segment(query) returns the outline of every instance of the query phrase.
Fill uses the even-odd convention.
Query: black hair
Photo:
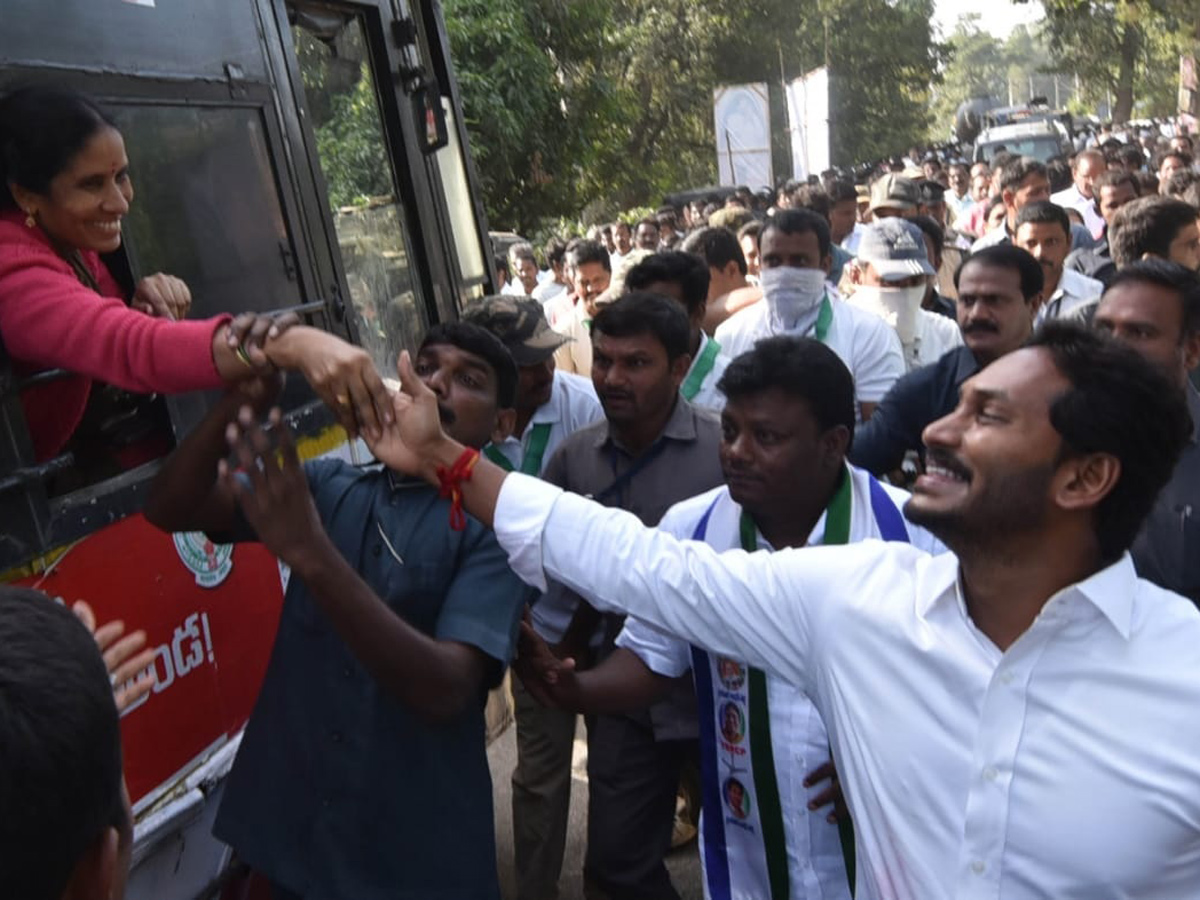
[[[122,755],[118,716],[108,672],[93,636],[71,611],[36,590],[0,585],[0,749],[0,875],[5,896],[27,900],[59,900],[81,858],[107,828],[128,826],[122,791]]]
[[[1009,163],[1018,158],[1016,155],[1006,150],[1001,149],[992,156],[989,164],[989,173],[1000,170]]]
[[[650,334],[665,348],[669,362],[689,353],[690,337],[690,322],[682,306],[671,298],[645,291],[633,291],[623,295],[611,303],[600,306],[593,320],[591,329],[593,338],[598,334],[620,338]]]
[[[1095,530],[1102,560],[1110,564],[1130,547],[1161,490],[1171,477],[1177,461],[1193,432],[1184,393],[1171,383],[1165,373],[1127,345],[1079,323],[1051,319],[1035,333],[1028,345],[1047,351],[1071,387],[1052,401],[1049,412],[1050,422],[1063,439],[1067,454],[1111,453],[1120,463],[1119,481],[1095,509]]]
[[[1133,145],[1124,145],[1115,151],[1115,156],[1118,161],[1125,166],[1134,170],[1140,170],[1145,164],[1145,155],[1141,149]]]
[[[829,223],[825,217],[807,209],[779,210],[766,220],[762,233],[763,238],[769,230],[776,230],[786,235],[809,233],[815,234],[818,240],[819,254],[823,258],[831,253],[831,235]]]
[[[839,356],[817,340],[796,336],[782,335],[759,340],[753,347],[730,362],[716,387],[732,402],[771,389],[777,389],[806,402],[822,431],[841,425],[846,427],[852,440],[855,426],[855,398],[853,377]]]
[[[935,248],[940,252],[944,250],[945,242],[945,231],[943,226],[931,216],[925,215],[917,215],[907,220],[917,227],[926,235],[933,239]]]
[[[1175,171],[1168,179],[1163,189],[1164,195],[1178,199],[1182,199],[1190,187],[1200,181],[1200,173],[1189,169]]]
[[[1114,188],[1122,184],[1129,184],[1135,195],[1140,194],[1140,186],[1136,174],[1125,170],[1118,169],[1105,171],[1093,181],[1093,193],[1098,202],[1100,189],[1104,187]]]
[[[831,203],[835,205],[840,202],[851,201],[857,203],[858,199],[857,193],[853,184],[843,179],[838,179],[831,182],[828,186],[828,193]]]
[[[1044,287],[1044,277],[1042,265],[1026,250],[1008,243],[985,247],[965,258],[959,265],[954,274],[953,282],[957,291],[962,273],[968,266],[973,265],[1013,270],[1019,274],[1021,294],[1027,304],[1041,293]]]
[[[567,245],[561,238],[553,237],[546,242],[543,252],[548,266],[552,268],[557,265],[560,265],[564,263],[567,250]]]
[[[632,229],[628,222],[621,220],[617,220],[619,221],[614,222],[612,226],[614,235],[619,228],[624,227],[626,231],[632,233]]]
[[[588,240],[582,240],[572,248],[568,248],[568,252],[573,266],[577,268],[582,265],[589,263],[600,263],[606,271],[611,272],[611,259],[609,253],[600,242]]]
[[[828,221],[832,207],[832,203],[828,195],[821,187],[814,185],[802,185],[790,194],[793,209],[804,209],[816,213]]]
[[[1074,170],[1073,165],[1069,165],[1062,157],[1056,156],[1046,162],[1046,172],[1051,192],[1055,193],[1070,188],[1073,181],[1072,174]]]
[[[511,280],[511,272],[506,255],[502,254],[494,254],[493,261],[497,273],[502,272]]]
[[[1041,175],[1049,180],[1046,165],[1033,157],[1024,156],[1015,158],[1004,166],[1001,175],[1001,192],[1009,190],[1016,191],[1026,179],[1032,175]]]
[[[1185,168],[1190,168],[1194,159],[1187,151],[1167,149],[1155,154],[1153,161],[1153,168],[1155,172],[1160,171],[1164,162],[1168,159],[1173,157],[1177,158],[1183,163]]]
[[[660,229],[666,224],[673,229],[677,228],[678,220],[678,213],[674,207],[669,205],[658,208],[655,214],[655,218]]]
[[[653,216],[647,216],[638,220],[637,227],[644,225],[647,225],[654,228],[656,231],[660,229],[659,221]]]
[[[1018,214],[1016,220],[1016,228],[1028,223],[1037,224],[1057,224],[1063,229],[1064,233],[1069,239],[1071,235],[1071,223],[1066,211],[1058,205],[1048,201],[1039,201],[1026,205]]]
[[[1182,200],[1155,195],[1139,198],[1123,205],[1114,215],[1109,235],[1109,242],[1113,261],[1119,266],[1127,265],[1148,254],[1168,259],[1170,246],[1181,229],[1196,222],[1198,210]]]
[[[723,270],[731,261],[736,263],[739,271],[744,276],[747,271],[747,264],[739,243],[733,232],[726,228],[710,226],[698,230],[688,235],[682,246],[683,251],[703,258],[708,267]]]
[[[495,374],[497,383],[496,400],[498,409],[514,408],[518,378],[517,367],[509,351],[496,336],[479,325],[462,321],[449,321],[433,324],[426,334],[420,346],[421,350],[433,345],[444,345],[453,346],[482,358],[492,369]]]
[[[17,207],[8,185],[14,184],[40,195],[48,194],[52,179],[63,171],[96,133],[106,127],[116,128],[108,115],[86,96],[62,87],[37,85],[18,88],[0,97],[0,209]]]
[[[1121,284],[1151,284],[1176,292],[1182,305],[1182,326],[1181,337],[1186,338],[1200,331],[1200,275],[1178,264],[1165,259],[1149,258],[1133,262],[1119,269],[1106,288],[1105,293]]]
[[[706,306],[710,277],[709,267],[695,255],[679,251],[664,251],[650,255],[632,267],[625,276],[625,287],[631,291],[645,291],[654,282],[667,282],[679,285],[683,293],[684,303],[689,318],[703,312]]]

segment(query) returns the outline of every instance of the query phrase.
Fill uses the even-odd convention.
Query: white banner
[[[721,87],[714,90],[714,109],[719,178],[719,184],[725,186],[744,185],[754,189],[773,185],[768,90],[766,83]]]
[[[830,168],[829,95],[828,69],[821,67],[810,72],[786,86],[787,109],[793,161],[793,178],[801,180]]]

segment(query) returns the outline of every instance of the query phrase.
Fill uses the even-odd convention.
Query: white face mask
[[[896,331],[902,343],[908,346],[914,340],[920,308],[927,289],[925,285],[900,288],[869,286],[858,286],[854,295],[856,304],[873,309],[887,321]]]
[[[778,266],[761,270],[760,280],[764,301],[767,305],[772,326],[779,330],[795,330],[802,325],[807,328],[809,318],[815,321],[817,310],[825,294],[825,272],[819,269]]]

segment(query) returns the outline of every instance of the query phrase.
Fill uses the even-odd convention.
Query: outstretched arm
[[[481,459],[462,488],[463,504],[472,515],[493,527],[514,571],[528,583],[544,589],[547,576],[563,583],[602,609],[626,612],[711,651],[735,656],[795,683],[810,686],[811,648],[834,635],[825,631],[831,599],[888,590],[889,584],[874,578],[876,559],[846,556],[847,548],[821,548],[752,555],[737,551],[721,555],[702,543],[682,541],[645,526],[634,516],[561,491],[538,480],[509,473]],[[401,357],[402,392],[396,399],[396,427],[388,429],[371,450],[388,466],[438,483],[437,469],[450,469],[464,448],[441,432],[435,395],[416,378],[406,354]],[[853,554],[882,555],[892,551],[855,547]],[[504,515],[496,516],[498,502]]]

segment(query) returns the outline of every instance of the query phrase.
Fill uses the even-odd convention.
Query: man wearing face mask
[[[899,380],[884,399],[871,421],[856,434],[849,456],[851,463],[880,476],[897,470],[909,452],[924,453],[922,434],[926,426],[956,408],[961,385],[979,370],[1023,345],[1032,333],[1034,317],[1042,301],[1044,285],[1043,267],[1026,251],[1009,243],[987,247],[968,258],[956,271],[958,322],[965,344],[949,351],[931,365],[913,371]]]
[[[922,306],[930,278],[936,274],[927,257],[924,235],[916,226],[903,219],[886,218],[869,226],[859,244],[857,259],[851,271],[851,280],[856,286],[850,302],[877,315],[894,328],[902,344],[905,363],[908,371],[933,363],[963,342],[957,323],[946,317],[924,310]]]
[[[832,297],[826,281],[831,262],[830,226],[824,218],[808,210],[780,210],[765,222],[760,239],[762,300],[736,313],[717,328],[716,339],[731,359],[749,350],[762,338],[779,335],[813,337],[837,353],[854,377],[857,403],[864,422],[905,369],[900,342],[895,332],[879,317]]]

